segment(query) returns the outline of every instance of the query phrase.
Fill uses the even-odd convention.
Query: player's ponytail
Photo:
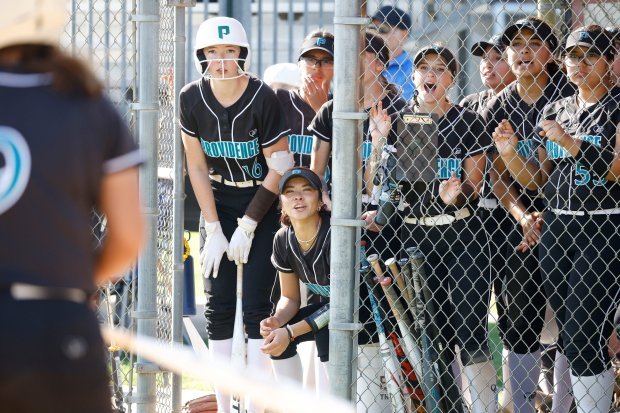
[[[86,97],[96,97],[102,95],[103,87],[101,83],[92,72],[82,61],[68,55],[55,46],[34,44],[21,44],[0,49],[0,67],[21,72],[34,73],[49,73],[53,75],[52,87],[62,94],[75,95]]]

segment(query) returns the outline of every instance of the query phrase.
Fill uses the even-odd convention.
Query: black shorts
[[[44,412],[49,413],[111,413],[110,383],[105,358],[106,350],[100,335],[99,324],[95,315],[85,304],[56,300],[15,301],[6,293],[0,293],[0,328],[4,336],[0,343],[0,410],[7,412],[34,413]]]

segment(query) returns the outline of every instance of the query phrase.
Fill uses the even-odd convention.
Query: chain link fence
[[[362,33],[360,108],[367,113],[358,147],[361,217],[365,222],[360,243],[359,307],[356,316],[363,328],[355,334],[357,377],[351,384],[359,412],[453,411],[458,412],[517,412],[552,411],[608,411],[614,394],[614,373],[609,362],[617,350],[606,343],[616,341],[612,326],[618,291],[618,202],[617,171],[609,172],[616,150],[619,96],[612,73],[611,34],[594,47],[597,29],[592,27],[571,44],[583,47],[564,51],[567,35],[581,26],[595,24],[616,29],[620,23],[618,2],[513,2],[449,1],[416,3],[412,15],[409,2],[387,2],[365,8],[372,23]],[[599,96],[579,106],[575,87],[589,81]],[[574,148],[591,142],[604,148],[588,161]],[[553,134],[554,120],[575,140]],[[607,160],[596,172],[592,169],[597,155]],[[584,80],[592,70],[599,80]],[[538,14],[543,20],[524,19]],[[588,95],[588,87],[582,86],[582,96]]]
[[[589,190],[596,195],[569,192],[581,205],[548,205],[564,187],[530,173],[531,186],[521,172],[528,170],[525,163],[515,164],[520,149],[538,169],[548,159],[536,157],[540,144],[520,144],[510,158],[493,139],[494,126],[506,116],[521,141],[529,141],[543,113],[543,99],[550,103],[561,95],[546,96],[545,83],[535,82],[546,70],[531,76],[531,81],[519,80],[518,95],[529,104],[493,98],[500,88],[532,69],[533,56],[550,39],[535,29],[542,46],[526,31],[510,34],[523,44],[525,58],[515,52],[520,44],[504,45],[492,37],[525,17],[539,13],[556,32],[560,46],[570,31],[585,24],[620,27],[620,6],[614,1],[540,2],[466,1],[406,1],[361,3],[360,16],[377,16],[361,35],[363,40],[359,104],[370,115],[360,128],[357,210],[368,224],[355,248],[361,256],[355,272],[360,276],[349,294],[360,298],[354,318],[364,327],[353,336],[355,357],[344,361],[355,367],[343,393],[352,395],[360,412],[457,411],[488,412],[499,410],[514,412],[550,409],[556,366],[556,411],[570,411],[574,394],[594,412],[608,395],[606,343],[612,337],[609,314],[617,299],[618,273],[618,233],[618,183],[591,167],[566,161],[575,191]],[[105,84],[112,99],[139,137],[136,107],[140,95],[138,87],[136,0],[91,0],[71,2],[72,17],[64,39],[66,47],[92,64]],[[158,57],[152,68],[159,76],[157,184],[156,299],[156,336],[165,342],[172,342],[174,251],[174,148],[176,135],[174,77],[175,8],[160,3]],[[253,2],[252,45],[257,54],[255,71],[260,74],[269,63],[293,61],[302,37],[317,26],[339,30],[332,20],[338,2],[289,2],[284,6],[261,1]],[[156,372],[155,394],[137,394],[135,358],[111,348],[110,355],[116,410],[129,412],[152,397],[157,412],[177,410],[172,373]],[[134,330],[137,289],[138,268],[102,294],[100,309],[102,320]],[[194,78],[191,45],[196,27],[204,17],[220,11],[212,3],[203,3],[187,10],[187,80]],[[601,117],[601,128],[588,134],[578,129],[598,125],[568,118],[566,126],[590,143],[606,133],[610,119]],[[541,143],[556,170],[562,170],[565,153],[546,139]],[[105,218],[93,214],[93,232],[97,240],[104,234]],[[566,356],[583,387],[572,389]],[[605,210],[600,216],[548,211],[550,207],[560,211]],[[555,55],[561,71],[546,84],[551,84],[568,69],[564,58]],[[584,244],[601,246],[595,255],[586,255]],[[572,60],[594,63],[594,57],[578,54]],[[466,113],[454,106],[462,101],[474,111]],[[279,22],[287,23],[287,36],[279,36]],[[498,90],[487,95],[478,94],[491,87]],[[335,98],[342,84],[334,83]],[[561,312],[556,323],[553,310]],[[489,110],[487,100],[497,105]],[[579,224],[576,231],[567,222]]]

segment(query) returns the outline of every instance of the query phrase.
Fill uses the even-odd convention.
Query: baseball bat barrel
[[[393,352],[387,340],[387,337],[382,323],[385,316],[374,294],[374,284],[370,269],[365,266],[360,268],[366,285],[374,319],[376,326],[379,339],[380,351],[380,355],[382,360],[386,382],[386,386],[390,399],[394,413],[407,413],[406,406],[404,402],[402,389],[403,379],[399,369],[397,368]]]

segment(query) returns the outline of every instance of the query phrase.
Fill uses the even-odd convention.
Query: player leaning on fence
[[[195,55],[197,68],[203,77],[183,87],[180,96],[180,119],[191,182],[201,209],[201,260],[207,297],[206,313],[210,352],[228,356],[231,352],[235,306],[236,263],[245,263],[243,290],[243,318],[248,337],[247,360],[249,365],[270,372],[269,360],[260,350],[263,341],[259,331],[259,322],[271,314],[272,308],[270,297],[275,281],[276,272],[269,260],[273,236],[279,225],[275,201],[280,176],[293,165],[293,156],[289,153],[286,138],[288,132],[275,93],[261,81],[248,75],[250,51],[245,31],[238,21],[225,17],[215,17],[202,22],[197,33]],[[229,406],[227,398],[216,389],[219,407]],[[226,252],[229,260],[221,258]]]
[[[574,89],[553,59],[558,47],[558,40],[550,26],[536,17],[528,17],[508,26],[503,32],[502,41],[507,47],[507,59],[517,79],[490,101],[483,113],[490,133],[502,133],[510,131],[518,140],[518,152],[501,152],[496,157],[494,166],[500,177],[494,186],[495,194],[517,223],[509,235],[506,254],[507,260],[503,275],[504,286],[502,298],[507,306],[507,329],[503,337],[503,344],[506,351],[515,412],[534,412],[535,395],[540,371],[540,359],[539,340],[544,321],[546,302],[538,260],[538,245],[540,234],[541,216],[544,206],[540,192],[520,183],[515,164],[524,159],[536,159],[540,138],[535,136],[534,129],[546,104],[572,94]],[[554,395],[557,408],[564,412],[570,406],[571,400],[565,380],[561,379]],[[555,367],[559,377],[568,378],[560,373],[566,369],[565,359],[558,352]],[[514,186],[518,191],[518,197],[514,198],[509,186]],[[558,403],[567,404],[564,408],[559,407]]]
[[[538,158],[518,160],[527,173],[520,173],[512,168],[514,164],[506,164],[523,187],[534,189],[543,188],[547,205],[539,254],[546,291],[560,327],[562,353],[567,357],[570,365],[572,388],[578,412],[609,412],[614,380],[606,345],[612,331],[612,318],[618,301],[620,260],[617,255],[620,244],[620,161],[617,154],[620,149],[620,89],[613,86],[610,70],[616,51],[612,43],[610,34],[597,25],[580,28],[568,36],[565,51],[564,60],[570,80],[578,87],[578,93],[545,106],[539,123],[539,135],[545,137],[538,148]],[[498,128],[494,136],[498,151],[504,156],[517,153],[517,137],[508,129]]]
[[[437,310],[432,320],[438,327],[443,341],[447,344],[448,360],[457,368],[454,350],[456,345],[460,346],[466,380],[473,401],[472,412],[494,412],[496,398],[495,373],[487,340],[487,319],[490,295],[490,277],[488,271],[484,272],[475,262],[481,248],[486,242],[479,217],[474,215],[474,208],[483,179],[485,164],[484,147],[491,143],[479,115],[452,103],[448,98],[448,91],[454,84],[458,71],[457,59],[450,50],[441,46],[430,46],[421,49],[414,57],[414,78],[416,93],[411,110],[415,113],[432,114],[437,130],[437,160],[428,160],[432,178],[427,182],[417,182],[406,196],[409,206],[405,208],[406,219],[400,238],[406,247],[417,246],[424,255],[428,286],[432,292],[434,305]],[[390,129],[389,118],[373,112],[373,120],[377,125],[376,131],[380,134]],[[405,169],[415,166],[405,164],[406,159],[399,159],[399,167]],[[373,136],[374,142],[380,136]]]
[[[110,413],[112,409],[104,346],[96,314],[91,310],[90,299],[100,285],[116,279],[135,259],[143,234],[143,220],[138,194],[138,167],[142,158],[123,120],[103,93],[103,86],[86,66],[60,49],[60,37],[67,23],[66,0],[23,0],[12,5],[3,0],[0,24],[0,204],[0,328],[3,342],[0,346],[0,410],[4,412]],[[107,231],[101,250],[93,251],[91,216],[94,206],[107,216]]]

